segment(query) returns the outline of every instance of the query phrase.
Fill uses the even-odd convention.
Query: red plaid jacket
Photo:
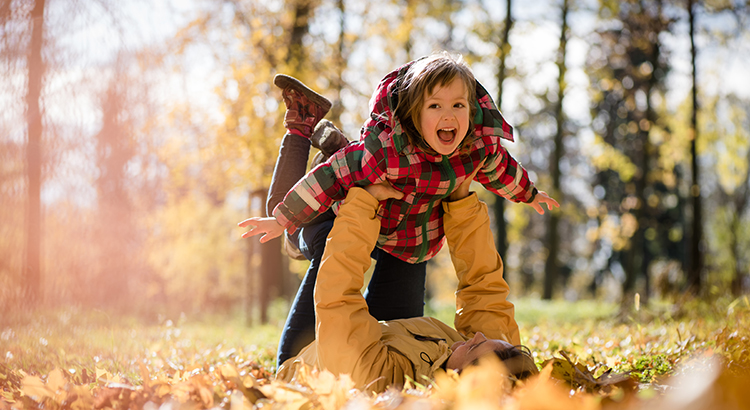
[[[477,81],[477,113],[474,120],[473,142],[465,152],[455,152],[449,156],[429,154],[409,144],[399,121],[395,116],[396,97],[391,91],[413,62],[405,65],[385,76],[374,93],[370,103],[371,117],[363,126],[359,140],[338,151],[326,162],[313,169],[292,188],[273,213],[280,224],[293,231],[333,206],[338,201],[343,200],[351,187],[375,184],[387,180],[405,196],[400,200],[391,199],[383,202],[378,212],[382,223],[377,247],[409,263],[418,263],[432,258],[442,247],[444,237],[441,200],[447,197],[485,160],[475,179],[489,190],[514,202],[531,202],[537,192],[526,171],[500,144],[501,137],[513,141],[512,127],[506,122],[483,86]]]

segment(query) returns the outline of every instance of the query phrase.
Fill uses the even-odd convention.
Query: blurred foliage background
[[[255,240],[241,240],[237,221],[264,213],[265,196],[283,132],[283,105],[271,79],[276,72],[295,75],[335,102],[328,116],[354,140],[366,115],[369,96],[381,77],[401,64],[443,48],[463,55],[516,130],[516,143],[506,145],[531,173],[538,186],[560,200],[562,211],[541,217],[525,206],[507,203],[477,188],[482,198],[492,205],[497,246],[506,263],[506,274],[515,299],[597,300],[623,308],[652,299],[673,302],[686,294],[708,299],[746,294],[750,286],[750,232],[748,164],[750,160],[750,104],[748,3],[740,0],[682,1],[551,0],[529,4],[483,0],[254,0],[130,1],[1,0],[0,15],[0,310],[6,318],[19,310],[71,306],[134,314],[157,319],[158,315],[242,313],[248,323],[268,322],[270,308],[292,297],[306,264],[284,256],[279,240],[262,246]],[[445,252],[428,265],[428,308],[436,313],[453,304],[455,277]]]

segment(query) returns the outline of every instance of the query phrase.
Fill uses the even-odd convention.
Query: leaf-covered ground
[[[275,347],[280,324],[248,327],[239,319],[213,318],[200,321],[161,319],[152,324],[133,319],[111,317],[101,312],[82,312],[70,309],[60,312],[6,314],[0,323],[0,409],[105,409],[207,409],[211,408],[382,409],[611,409],[669,408],[678,409],[750,409],[750,301],[745,297],[734,300],[654,305],[627,315],[617,314],[613,306],[588,302],[574,304],[522,301],[517,304],[525,344],[534,352],[541,375],[513,388],[496,363],[488,362],[460,376],[446,373],[431,384],[414,383],[401,390],[374,395],[354,390],[346,377],[337,378],[328,373],[309,374],[293,385],[273,381]]]

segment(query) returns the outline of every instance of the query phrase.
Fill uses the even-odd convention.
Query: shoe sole
[[[331,108],[332,104],[328,99],[312,90],[295,78],[284,74],[278,74],[274,76],[273,83],[279,88],[283,90],[291,87],[292,88],[300,92],[312,102],[322,107],[327,111]]]

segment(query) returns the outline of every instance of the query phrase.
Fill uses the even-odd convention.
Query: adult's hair
[[[477,110],[476,93],[476,80],[471,70],[460,55],[455,55],[442,51],[415,61],[408,69],[397,90],[398,96],[398,103],[395,111],[410,144],[424,151],[435,154],[437,153],[427,144],[422,135],[421,125],[421,110],[425,100],[425,96],[431,94],[436,86],[446,86],[456,79],[460,79],[466,88],[470,125],[466,135],[458,148],[459,152],[464,152],[467,147],[471,145],[473,138],[469,137],[474,133],[473,120]]]
[[[510,349],[503,348],[499,348],[491,352],[496,355],[506,368],[510,376],[517,380],[523,380],[539,373],[530,350],[527,346],[517,345]],[[477,365],[482,358],[478,358],[471,363],[471,365]]]

